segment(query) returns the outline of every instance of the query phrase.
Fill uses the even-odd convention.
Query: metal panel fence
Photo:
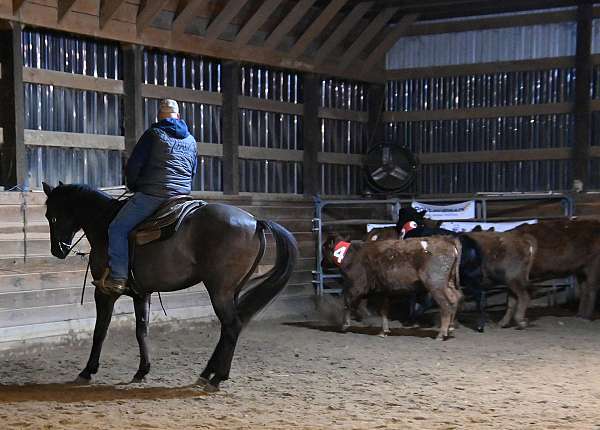
[[[195,57],[153,50],[144,50],[143,57],[143,83],[148,84],[216,92],[221,92],[221,66],[219,62],[201,57]],[[181,117],[187,124],[190,132],[198,142],[205,143],[222,144],[222,107],[208,104],[178,101]],[[218,157],[199,155],[197,172],[192,186],[194,190],[203,191],[222,191],[222,158]],[[147,128],[157,120],[159,99],[144,98],[143,103],[144,127]]]
[[[48,85],[24,83],[25,125],[27,129],[113,135],[122,135],[123,113],[121,95],[71,89]],[[121,79],[122,57],[119,45],[115,43],[83,38],[45,30],[25,29],[23,33],[22,46],[24,66],[109,79]],[[28,145],[27,156],[30,187],[41,188],[42,181],[57,182],[85,183],[95,187],[120,185],[122,181],[122,163],[120,151],[110,150],[36,146]]]

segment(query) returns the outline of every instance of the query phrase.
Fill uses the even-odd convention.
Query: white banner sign
[[[475,209],[476,205],[475,201],[469,201],[448,205],[434,205],[422,203],[414,201],[412,203],[412,207],[418,210],[423,210],[427,211],[426,218],[437,220],[449,220],[456,219],[458,220],[471,219],[475,218]]]
[[[455,221],[443,222],[440,227],[444,229],[451,230],[455,232],[470,232],[477,226],[481,226],[482,230],[487,230],[493,227],[495,232],[502,232],[511,230],[523,224],[536,224],[538,220],[532,219],[533,220],[528,220],[512,222],[496,222],[492,223],[480,222],[461,222]]]

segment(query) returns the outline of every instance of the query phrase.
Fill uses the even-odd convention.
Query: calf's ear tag
[[[335,261],[337,265],[341,265],[342,262],[347,252],[351,245],[349,242],[341,241],[335,245],[333,254],[334,258]]]
[[[410,231],[417,228],[418,226],[416,222],[414,221],[410,221],[406,223],[405,223],[402,228],[401,231],[401,236],[403,239],[405,235]]]

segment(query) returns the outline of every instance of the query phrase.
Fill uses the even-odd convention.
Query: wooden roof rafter
[[[15,14],[17,13],[25,1],[26,0],[12,0],[11,3],[12,9],[12,13]]]
[[[248,0],[229,0],[228,2],[222,10],[212,21],[207,27],[205,37],[209,39],[217,39],[225,30],[232,20],[240,11],[244,7]]]
[[[115,14],[118,10],[121,5],[126,1],[123,0],[100,0],[99,19],[99,28],[102,30]]]
[[[365,2],[357,4],[330,36],[321,46],[315,54],[314,60],[317,65],[322,64],[327,58],[327,57],[332,51],[355,27],[375,2]]]
[[[362,70],[364,74],[376,66],[376,63],[382,59],[390,48],[391,49],[398,39],[404,35],[419,16],[418,14],[408,14],[403,16],[396,26],[387,33],[382,42],[378,44],[376,48],[371,52],[363,63]]]
[[[234,44],[238,46],[246,45],[252,37],[265,22],[274,11],[282,2],[284,0],[265,0],[259,8],[239,31],[234,40]]]
[[[368,43],[380,32],[396,13],[398,9],[397,7],[393,7],[382,10],[368,25],[365,29],[356,39],[348,49],[343,54],[339,63],[338,70],[341,72],[345,71],[351,64],[361,53]]]
[[[348,0],[332,0],[327,6],[305,31],[289,50],[289,55],[295,58],[297,58],[302,55],[309,45],[324,29],[341,9]]]
[[[58,0],[57,5],[57,21],[60,23],[65,16],[71,9],[76,0]]]
[[[299,0],[292,10],[288,13],[266,39],[263,45],[265,48],[276,49],[289,32],[301,19],[305,15],[315,2],[317,0]]]
[[[136,28],[137,34],[141,34],[147,28],[148,28],[154,19],[160,12],[169,0],[147,0],[141,2],[139,8],[137,16],[136,24]]]
[[[174,19],[172,23],[172,32],[175,34],[183,34],[185,30],[193,21],[196,16],[197,12],[208,3],[208,0],[181,0],[179,3],[178,9],[175,15]]]

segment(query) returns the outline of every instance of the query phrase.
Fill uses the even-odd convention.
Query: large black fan
[[[399,146],[394,146],[387,144],[378,144],[370,149],[367,154],[365,165],[365,171],[368,184],[377,191],[384,192],[399,192],[407,188],[413,181],[416,175],[417,161],[413,155],[407,148]]]

